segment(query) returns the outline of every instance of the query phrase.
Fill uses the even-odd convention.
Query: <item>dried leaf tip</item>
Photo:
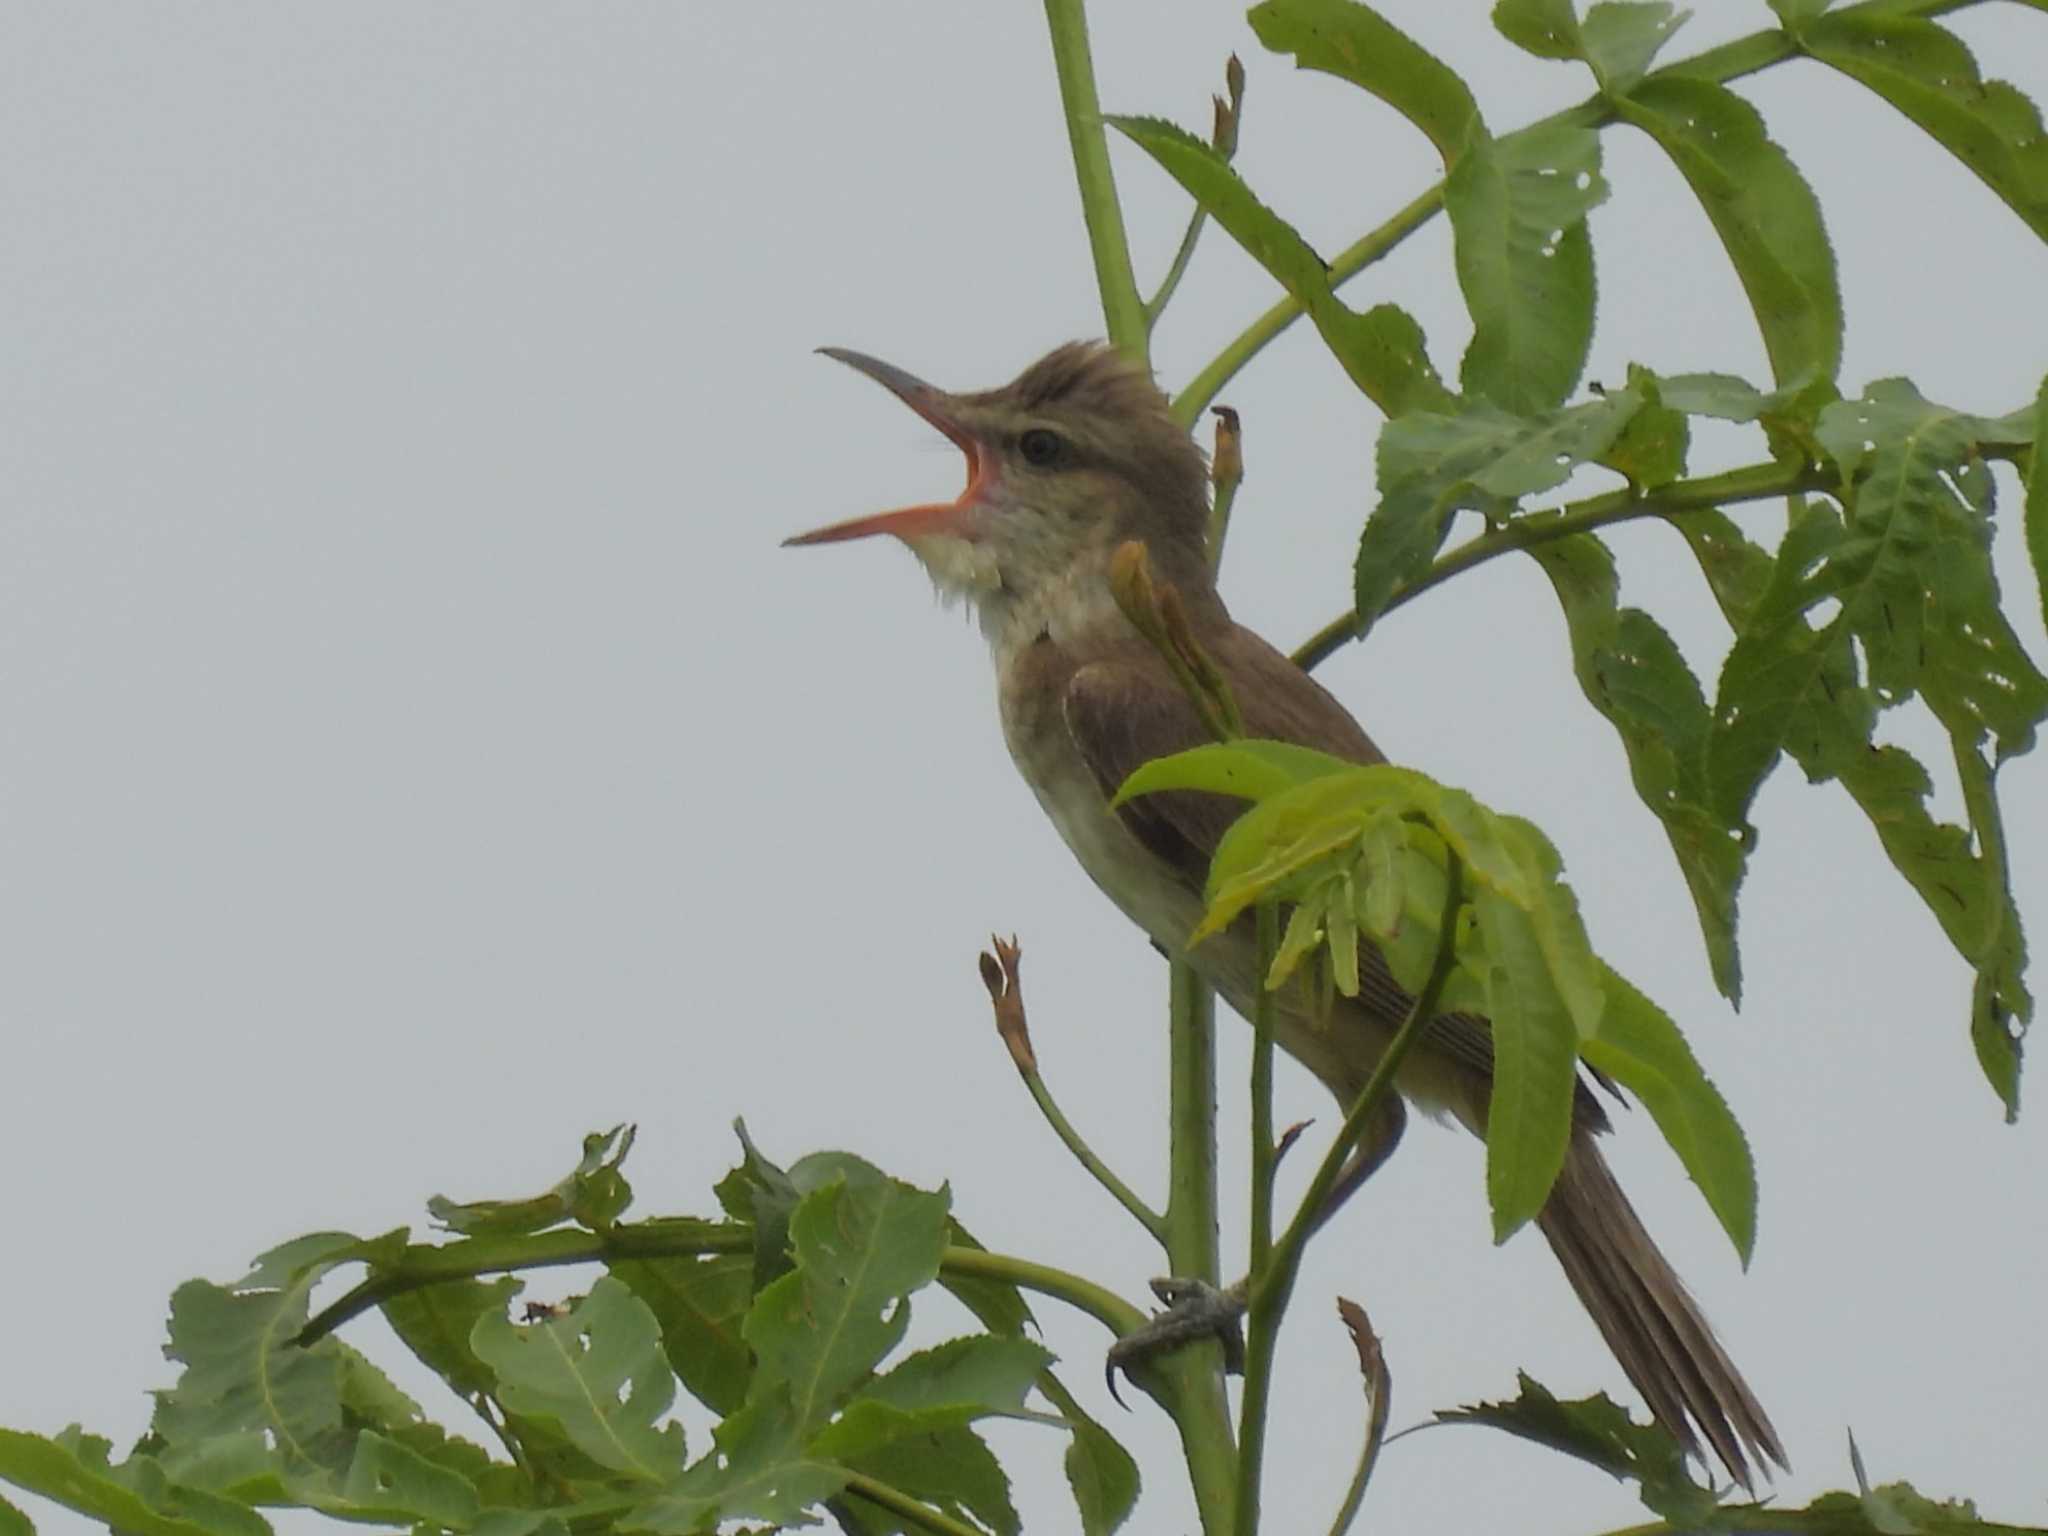
[[[1037,1075],[1038,1068],[1028,1032],[1020,981],[1021,949],[1014,936],[1008,941],[991,935],[992,953],[984,951],[979,957],[980,973],[990,996],[997,1030],[1020,1074],[1029,1077]]]

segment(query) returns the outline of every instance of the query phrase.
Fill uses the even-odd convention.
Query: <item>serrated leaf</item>
[[[653,1532],[660,1536],[696,1536],[728,1520],[753,1519],[780,1526],[816,1523],[811,1511],[845,1487],[848,1470],[809,1455],[803,1447],[799,1423],[785,1386],[779,1385],[728,1417],[712,1432],[716,1448],[689,1468],[666,1492],[619,1519],[620,1530]]]
[[[138,1453],[119,1465],[110,1462],[110,1446],[103,1438],[85,1435],[74,1426],[55,1438],[0,1428],[0,1479],[118,1530],[141,1536],[270,1536],[271,1527],[255,1510],[233,1501],[173,1483],[153,1458]]]
[[[351,1506],[352,1518],[420,1523],[459,1530],[470,1526],[481,1510],[477,1491],[466,1478],[446,1467],[435,1464],[396,1441],[369,1429],[358,1435],[351,1461],[339,1487],[342,1498]]]
[[[471,1336],[472,1349],[498,1378],[498,1395],[510,1412],[554,1422],[581,1453],[611,1471],[642,1483],[665,1484],[682,1469],[684,1449],[681,1425],[655,1425],[673,1405],[675,1380],[663,1354],[654,1314],[621,1282],[606,1275],[564,1314],[517,1326],[501,1315],[480,1317]]]
[[[476,1355],[469,1340],[480,1317],[505,1315],[512,1298],[522,1289],[522,1282],[510,1275],[488,1282],[458,1279],[399,1293],[381,1303],[381,1311],[402,1342],[460,1396],[469,1397],[495,1390],[496,1376]]]
[[[1494,1066],[1486,1125],[1488,1194],[1495,1242],[1503,1242],[1541,1210],[1563,1164],[1570,1138],[1580,1042],[1567,1004],[1557,988],[1528,912],[1483,886],[1473,893],[1483,956],[1466,956],[1463,963],[1482,980],[1493,1045]]]
[[[1607,0],[1589,7],[1580,29],[1581,55],[1605,92],[1626,92],[1640,80],[1661,47],[1690,16],[1665,0]]]
[[[1605,969],[1605,1006],[1598,1031],[1580,1045],[1584,1060],[1628,1089],[1648,1110],[1746,1265],[1751,1257],[1755,1238],[1757,1188],[1754,1164],[1746,1138],[1723,1097],[1704,1074],[1673,1020],[1612,969]]]
[[[798,1266],[758,1294],[742,1328],[757,1357],[757,1391],[778,1382],[788,1384],[800,1431],[823,1423],[844,1396],[899,1342],[910,1318],[906,1296],[935,1278],[947,1236],[947,1200],[892,1180],[863,1187],[837,1182],[804,1195],[790,1226]]]
[[[916,1435],[899,1437],[849,1460],[851,1468],[935,1506],[957,1520],[966,1513],[998,1536],[1018,1536],[1022,1524],[1011,1501],[1009,1477],[981,1437],[961,1424],[939,1424]]]
[[[1736,896],[1745,870],[1747,847],[1740,824],[1715,813],[1706,776],[1706,751],[1712,720],[1700,686],[1669,636],[1645,612],[1619,607],[1615,565],[1604,544],[1589,534],[1535,546],[1529,551],[1550,578],[1568,622],[1575,673],[1587,698],[1620,735],[1638,798],[1661,821],[1693,900],[1717,986],[1732,1000],[1740,1000],[1740,972],[1736,941]]]
[[[1027,1326],[1036,1328],[1036,1321],[1020,1290],[1014,1285],[1004,1281],[943,1273],[939,1283],[992,1333],[1006,1337],[1019,1336]],[[987,1251],[955,1218],[948,1218],[948,1245],[981,1252]]]
[[[1430,363],[1419,324],[1395,306],[1383,304],[1361,315],[1336,298],[1325,263],[1293,228],[1257,199],[1223,156],[1205,141],[1159,119],[1112,116],[1104,119],[1152,156],[1303,308],[1333,354],[1359,388],[1386,414],[1448,406],[1452,397]]]
[[[1329,73],[1364,89],[1393,107],[1430,138],[1447,166],[1457,157],[1479,119],[1479,110],[1468,88],[1455,72],[1366,5],[1350,0],[1265,0],[1251,9],[1248,19],[1260,42],[1271,51],[1294,55],[1299,68]]]
[[[1842,328],[1841,303],[1833,256],[1814,194],[1791,160],[1767,135],[1757,110],[1725,87],[1702,78],[1668,73],[1646,79],[1628,93],[1610,98],[1619,117],[1657,142],[1683,176],[1716,229],[1758,321],[1774,376],[1780,384],[1832,378],[1839,366]]]
[[[1448,172],[1444,205],[1452,223],[1458,277],[1475,329],[1460,372],[1463,391],[1512,412],[1533,413],[1557,406],[1569,395],[1584,366],[1593,329],[1594,268],[1585,214],[1606,197],[1597,133],[1571,124],[1531,129],[1497,141],[1478,136]]]
[[[1519,1395],[1514,1401],[1436,1411],[1437,1421],[1486,1424],[1589,1463],[1619,1479],[1638,1481],[1645,1502],[1678,1529],[1711,1529],[1716,1500],[1713,1492],[1694,1483],[1686,1471],[1683,1450],[1668,1432],[1653,1424],[1639,1425],[1605,1395],[1563,1402],[1525,1373],[1518,1373]]]
[[[1110,1434],[1091,1419],[1069,1407],[1065,1409],[1073,1436],[1063,1463],[1080,1520],[1083,1536],[1111,1536],[1128,1518],[1140,1494],[1141,1482],[1136,1462]]]
[[[1356,766],[1345,759],[1294,744],[1260,739],[1242,739],[1225,743],[1211,743],[1145,763],[1124,781],[1111,803],[1114,808],[1139,795],[1171,790],[1200,790],[1258,801],[1316,778]]]
[[[1396,593],[1425,573],[1447,535],[1452,514],[1466,508],[1481,509],[1495,519],[1504,518],[1515,500],[1559,486],[1583,464],[1600,460],[1643,404],[1641,397],[1624,389],[1603,399],[1534,416],[1520,416],[1480,402],[1454,415],[1422,412],[1392,420],[1381,433],[1376,457],[1380,500],[1364,527],[1355,569],[1354,592],[1359,635],[1366,633]]]
[[[1578,20],[1572,0],[1499,0],[1491,13],[1494,25],[1509,41],[1540,58],[1562,60],[1579,58],[1581,46]]]
[[[669,1363],[690,1393],[716,1412],[729,1413],[744,1401],[753,1360],[740,1331],[752,1298],[753,1257],[743,1253],[704,1256],[619,1260],[610,1264],[610,1272],[633,1291],[656,1317]]]
[[[2048,143],[2037,106],[2015,87],[2002,81],[1984,81],[1967,46],[1953,33],[1928,19],[1858,5],[1826,16],[1798,31],[1803,51],[1871,89],[1946,148],[2012,209],[2038,237],[2048,241]]]

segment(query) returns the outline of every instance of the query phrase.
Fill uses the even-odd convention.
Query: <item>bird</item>
[[[1210,555],[1208,463],[1146,368],[1105,343],[1063,344],[999,388],[951,394],[871,355],[831,346],[818,350],[880,384],[957,446],[966,460],[966,486],[956,499],[842,520],[784,541],[807,546],[892,534],[917,557],[943,595],[969,606],[993,653],[1001,728],[1011,756],[1045,813],[1095,885],[1167,955],[1183,959],[1248,1020],[1261,979],[1249,917],[1191,947],[1212,854],[1245,802],[1216,794],[1179,790],[1110,803],[1125,778],[1145,762],[1210,741],[1210,729],[1160,654],[1131,627],[1111,592],[1110,562],[1124,544],[1142,544],[1154,577],[1177,591],[1195,639],[1230,684],[1248,735],[1310,747],[1363,766],[1387,760],[1340,700],[1260,636],[1235,622],[1217,589]],[[1699,1462],[1703,1438],[1735,1482],[1753,1491],[1755,1472],[1790,1466],[1772,1423],[1617,1183],[1595,1140],[1611,1126],[1605,1109],[1581,1080],[1564,1167],[1536,1220],[1579,1300],[1656,1420]],[[1272,994],[1275,1039],[1347,1107],[1355,1101],[1412,1004],[1369,939],[1360,941],[1358,996],[1336,998],[1332,1018],[1295,988]],[[1494,1055],[1485,1019],[1456,1012],[1429,1021],[1361,1144],[1356,1173],[1371,1172],[1395,1149],[1407,1120],[1404,1100],[1484,1137]]]

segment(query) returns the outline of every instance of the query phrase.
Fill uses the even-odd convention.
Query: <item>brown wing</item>
[[[1145,761],[1202,744],[1212,739],[1176,680],[1150,646],[1136,640],[1074,670],[1063,693],[1062,714],[1074,742],[1106,797]],[[1360,726],[1328,691],[1255,634],[1237,626],[1201,636],[1218,666],[1229,676],[1249,735],[1315,748],[1364,765],[1386,760]],[[1187,790],[1139,796],[1118,809],[1124,824],[1149,851],[1172,867],[1189,890],[1202,890],[1211,858],[1224,833],[1246,808],[1243,799]],[[1433,1020],[1427,1036],[1432,1047],[1490,1081],[1494,1061],[1489,1025],[1477,1015],[1455,1014]],[[1359,1005],[1390,1025],[1405,1017],[1414,999],[1394,981],[1378,948],[1361,943]],[[1604,1131],[1607,1116],[1582,1083],[1576,1096],[1578,1124]]]

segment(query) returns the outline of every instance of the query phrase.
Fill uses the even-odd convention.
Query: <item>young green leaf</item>
[[[1755,1171],[1747,1140],[1722,1096],[1705,1075],[1672,1019],[1618,974],[1603,966],[1606,1004],[1597,1033],[1580,1044],[1585,1061],[1628,1089],[1649,1111],[1746,1265],[1755,1241],[1757,1190]]]
[[[1317,778],[1357,766],[1351,762],[1316,750],[1287,743],[1249,738],[1225,743],[1211,743],[1148,762],[1130,775],[1117,791],[1111,806],[1118,806],[1138,795],[1171,790],[1197,790],[1230,795],[1257,801]]]
[[[1323,919],[1327,898],[1327,892],[1320,887],[1306,893],[1293,908],[1264,983],[1267,990],[1278,990],[1291,977],[1302,961],[1320,948],[1324,940]]]
[[[1456,73],[1369,7],[1354,0],[1266,0],[1250,9],[1248,20],[1262,44],[1272,51],[1293,54],[1299,68],[1325,72],[1358,86],[1386,102],[1430,138],[1447,167],[1457,158],[1479,120],[1479,110],[1469,90]]]
[[[1826,15],[1798,30],[1802,51],[1861,83],[1891,104],[1948,150],[2013,210],[2037,236],[2048,241],[2048,141],[2037,106],[2018,89],[2004,81],[1984,81],[1967,46],[1955,34],[1924,17],[1890,13],[1868,6],[1855,6]]]
[[[631,1201],[631,1190],[619,1168],[634,1143],[635,1126],[623,1125],[584,1137],[582,1156],[570,1174],[545,1194],[525,1199],[458,1203],[438,1195],[428,1200],[429,1213],[450,1230],[470,1236],[527,1234],[573,1220],[594,1230],[610,1225]]]
[[[1593,323],[1594,267],[1585,214],[1608,194],[1600,172],[1600,143],[1593,129],[1554,124],[1495,140],[1477,135],[1448,173],[1444,203],[1452,224],[1458,277],[1475,329],[1460,372],[1464,393],[1518,414],[1543,411],[1561,404],[1577,382],[1589,349]]]
[[[1386,414],[1447,407],[1452,397],[1429,362],[1420,327],[1405,312],[1385,303],[1361,315],[1336,299],[1325,263],[1299,234],[1256,198],[1224,157],[1202,140],[1169,123],[1151,118],[1111,117],[1106,120],[1152,156],[1302,306],[1352,380]]]
[[[1668,73],[1646,79],[1628,94],[1611,98],[1621,119],[1645,133],[1664,150],[1691,188],[1717,231],[1756,316],[1775,377],[1781,384],[1833,377],[1839,365],[1842,327],[1841,304],[1833,256],[1813,192],[1790,160],[1768,136],[1756,110],[1722,85],[1700,78]]]

